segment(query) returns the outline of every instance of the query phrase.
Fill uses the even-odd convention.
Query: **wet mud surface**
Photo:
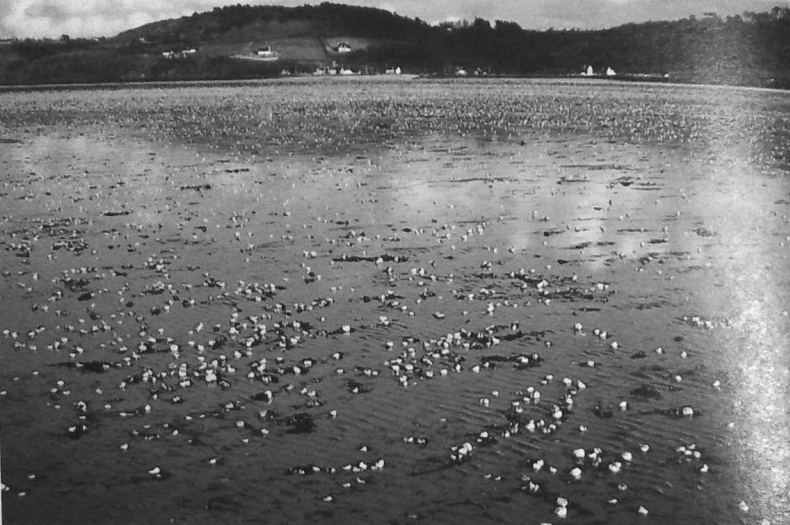
[[[783,523],[790,519],[788,251],[790,190],[780,142],[719,133],[726,125],[747,126],[757,103],[784,110],[785,96],[736,91],[719,99],[722,119],[711,125],[695,87],[672,95],[672,101],[694,109],[682,118],[701,122],[703,140],[677,141],[671,133],[688,131],[674,110],[649,114],[662,134],[643,140],[623,140],[606,131],[629,122],[577,130],[579,119],[562,113],[580,97],[577,85],[557,91],[530,84],[526,88],[554,103],[543,110],[563,121],[550,131],[535,122],[521,122],[502,135],[503,107],[524,103],[520,86],[500,85],[479,130],[446,125],[437,92],[478,107],[477,85],[419,84],[383,89],[367,86],[350,98],[426,113],[421,121],[371,119],[355,111],[326,129],[280,120],[281,133],[241,134],[251,115],[275,114],[277,107],[247,105],[266,86],[123,93],[19,94],[0,97],[2,185],[0,189],[0,418],[4,520],[8,523]],[[634,87],[622,88],[622,107],[638,127],[655,98],[635,99]],[[325,86],[304,85],[296,98],[310,112],[334,114],[322,103]],[[189,96],[195,104],[193,141],[179,106]],[[123,126],[114,121],[136,103],[141,114]],[[372,136],[357,138],[355,121]],[[242,115],[236,128],[226,115]]]

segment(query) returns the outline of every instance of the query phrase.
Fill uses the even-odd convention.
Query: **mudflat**
[[[790,477],[789,265],[788,94],[768,91],[590,82],[353,80],[189,85],[0,94],[0,421],[3,519],[8,523],[720,523],[782,523],[790,520],[787,481]]]

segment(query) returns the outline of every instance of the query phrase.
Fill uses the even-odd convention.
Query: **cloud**
[[[185,8],[191,4],[209,4],[209,1],[185,2],[177,4],[164,0],[6,0],[6,5],[0,8],[0,37],[38,38],[43,37],[58,37],[62,34],[84,37],[95,36],[110,36],[120,32],[152,21],[181,16],[193,12]]]

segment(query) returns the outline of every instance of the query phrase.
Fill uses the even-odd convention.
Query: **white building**
[[[267,46],[260,48],[256,51],[256,56],[261,59],[265,61],[274,61],[278,60],[278,54],[272,50],[271,46],[267,45]]]

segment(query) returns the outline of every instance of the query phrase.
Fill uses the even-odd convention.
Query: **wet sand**
[[[790,519],[787,479],[790,474],[788,264],[790,186],[785,169],[763,162],[765,143],[721,142],[712,134],[706,147],[617,140],[602,133],[514,131],[507,136],[425,128],[375,141],[351,140],[325,148],[263,145],[252,154],[221,137],[188,141],[189,130],[163,117],[165,131],[101,124],[100,103],[90,122],[58,123],[25,119],[17,103],[2,131],[0,366],[3,508],[6,523],[482,523],[781,523]],[[395,98],[413,104],[419,88],[405,87]],[[433,85],[463,99],[463,85]],[[291,119],[284,131],[309,136]],[[121,101],[122,92],[97,96]]]

